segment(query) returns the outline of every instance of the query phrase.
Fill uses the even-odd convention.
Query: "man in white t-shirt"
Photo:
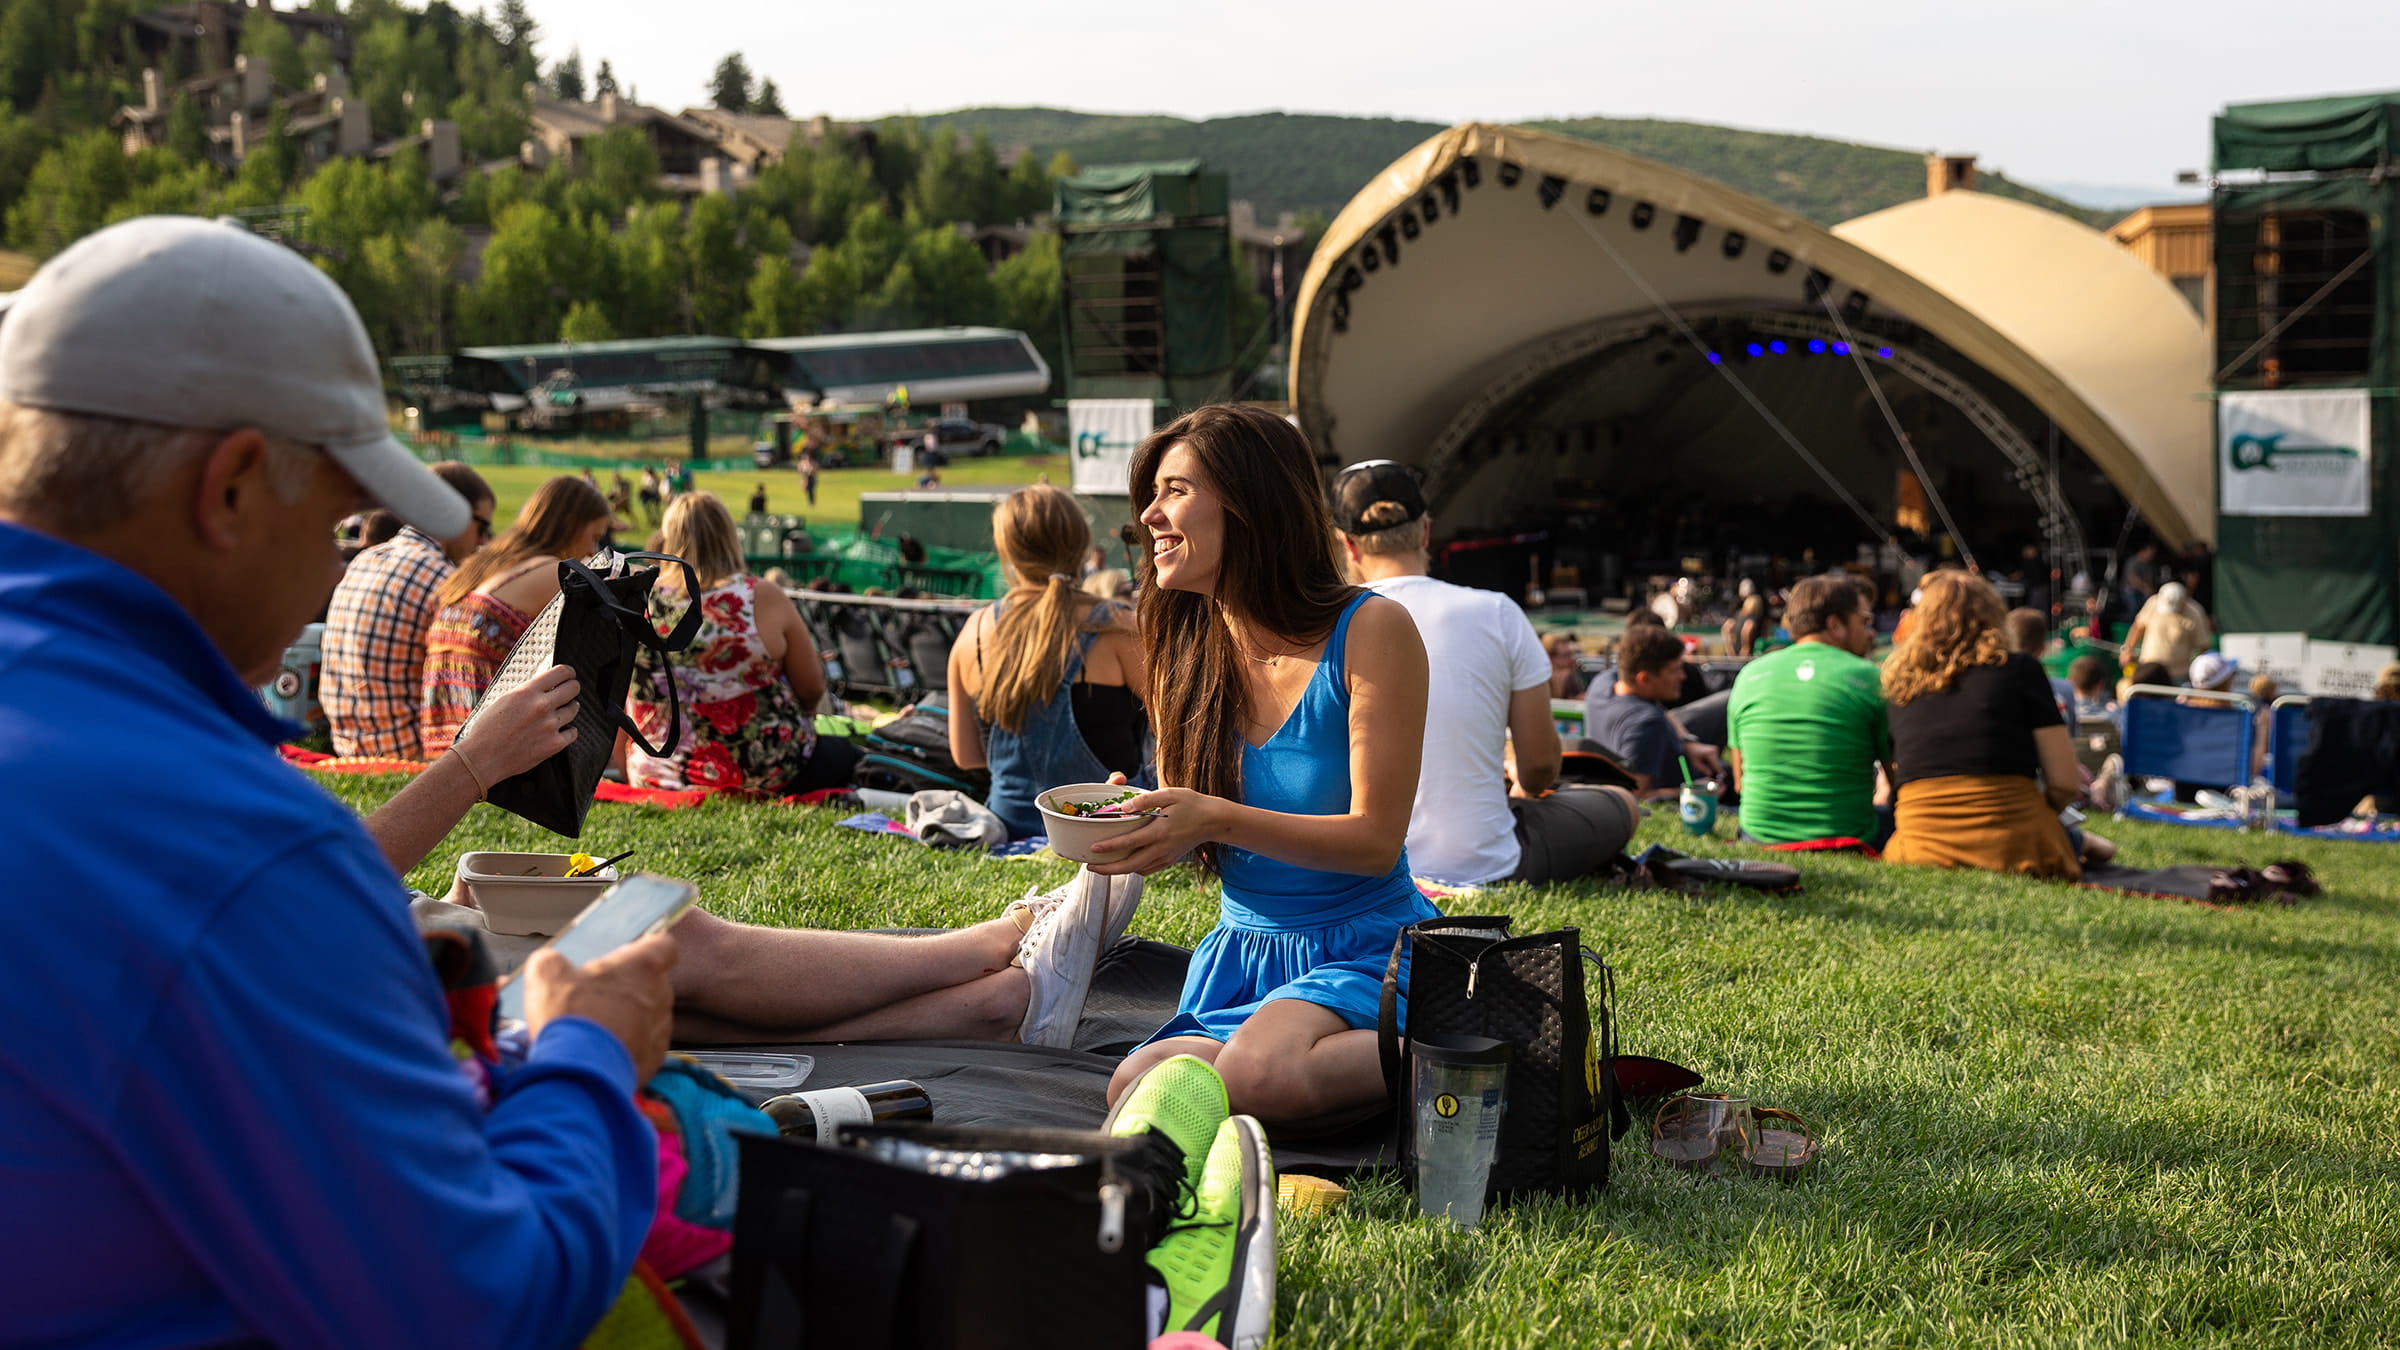
[[[1505,595],[1441,582],[1428,576],[1430,523],[1414,471],[1391,461],[1368,461],[1345,470],[1335,484],[1333,513],[1352,572],[1365,586],[1404,605],[1414,619],[1427,651],[1431,675],[1421,773],[1405,847],[1415,873],[1441,881],[1474,884],[1513,880],[1538,884],[1589,874],[1609,863],[1630,839],[1639,818],[1633,798],[1619,788],[1572,785],[1554,789],[1562,748],[1550,711],[1550,663],[1524,613]],[[1510,784],[1506,752],[1513,741],[1515,782]]]

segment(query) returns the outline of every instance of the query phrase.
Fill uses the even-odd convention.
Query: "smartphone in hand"
[[[652,933],[666,930],[698,901],[698,889],[690,882],[637,872],[609,887],[548,945],[579,967]],[[523,1021],[525,996],[521,970],[506,981],[499,995],[499,1015],[505,1020]]]

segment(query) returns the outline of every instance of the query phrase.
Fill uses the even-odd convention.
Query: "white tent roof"
[[[1318,449],[1335,463],[1384,456],[1441,467],[1481,416],[1578,361],[1618,386],[1662,378],[1649,368],[1606,367],[1605,349],[1649,331],[1655,353],[1681,347],[1686,368],[1706,372],[1675,327],[1723,315],[1788,315],[1793,321],[1829,322],[1819,292],[1859,327],[1921,332],[2056,423],[2170,542],[2210,534],[2208,473],[2205,339],[2197,319],[2167,284],[2096,232],[2034,208],[1961,193],[1864,217],[1834,232],[1709,180],[1591,143],[1508,127],[1466,123],[1423,142],[1370,182],[1331,224],[1301,285],[1296,312],[1291,376],[1298,420]],[[1790,459],[1728,391],[1685,398],[1684,421],[1706,411],[1715,449]],[[1865,386],[1853,375],[1846,388],[1817,377],[1820,427],[1844,426]],[[1451,483],[1489,492],[1495,474],[1455,465]]]

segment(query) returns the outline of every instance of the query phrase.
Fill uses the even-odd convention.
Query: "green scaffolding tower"
[[[1234,376],[1233,288],[1226,175],[1206,171],[1199,160],[1094,167],[1055,184],[1055,211],[1062,240],[1062,319],[1067,393],[1070,398],[1150,398],[1168,408],[1183,409],[1229,398]]]
[[[2228,631],[2300,631],[2335,642],[2392,644],[2400,634],[2400,376],[2400,92],[2229,107],[2215,119],[2213,140],[2218,522],[2217,594],[2220,619]],[[2357,436],[2260,435],[2236,421],[2245,403],[2312,393],[2364,407],[2365,444],[2344,444]],[[2263,487],[2302,492],[2344,473],[2345,500],[2332,506],[2304,500],[2305,513],[2254,505]]]

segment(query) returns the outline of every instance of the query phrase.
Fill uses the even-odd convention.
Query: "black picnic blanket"
[[[905,1079],[925,1087],[939,1124],[1096,1130],[1106,1115],[1105,1087],[1122,1057],[1174,1014],[1191,952],[1175,945],[1128,936],[1101,957],[1072,1049],[1057,1049],[984,1041],[944,1040],[694,1046],[689,1048],[807,1055],[815,1061],[802,1090]],[[1295,1140],[1270,1137],[1279,1172],[1308,1172],[1335,1178],[1379,1164],[1392,1132],[1389,1113],[1338,1135]],[[743,1087],[754,1104],[774,1093]]]

